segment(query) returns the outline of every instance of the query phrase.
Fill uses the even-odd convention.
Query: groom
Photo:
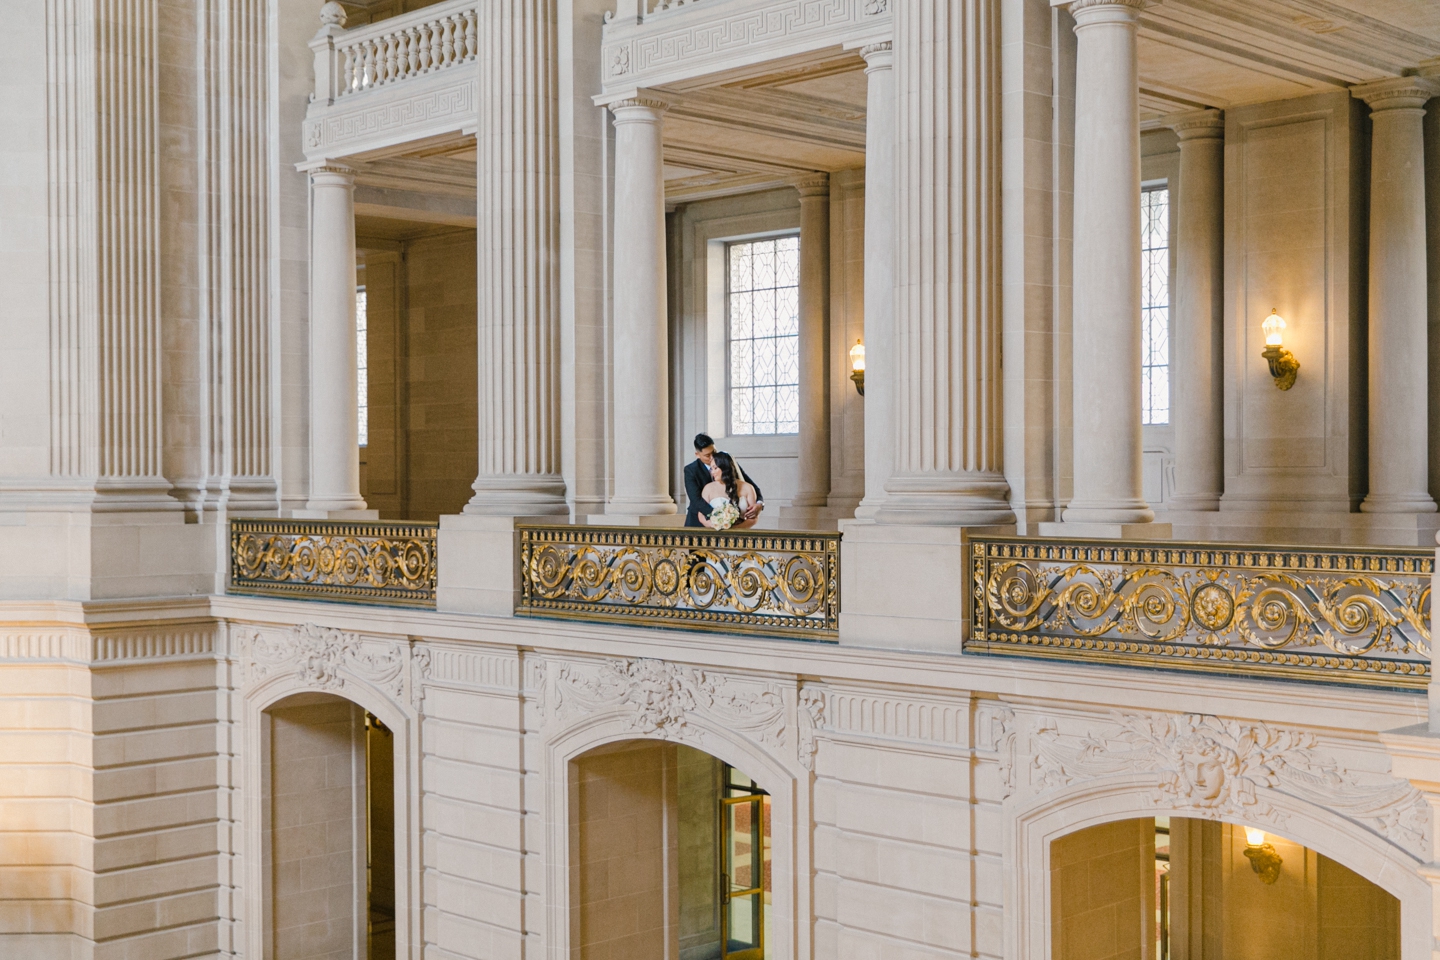
[[[700,433],[693,439],[697,459],[685,467],[684,477],[688,503],[685,521],[685,527],[701,527],[699,516],[710,516],[713,507],[701,497],[702,491],[712,479],[710,472],[715,452],[714,440],[705,433]],[[759,485],[754,478],[747,475],[746,479],[754,486],[757,502],[747,510],[741,519],[749,519],[758,515],[764,509],[763,494]]]

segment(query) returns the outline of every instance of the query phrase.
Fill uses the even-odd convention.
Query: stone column
[[[1171,509],[1188,511],[1217,510],[1223,487],[1223,176],[1224,118],[1219,110],[1201,110],[1172,115],[1163,120],[1179,136],[1180,155],[1178,203],[1173,213],[1177,230],[1177,267],[1172,299],[1175,311],[1175,363],[1170,366],[1174,398],[1172,406],[1176,449],[1176,490]]]
[[[1360,509],[1370,513],[1430,513],[1437,509],[1428,491],[1428,376],[1427,285],[1423,119],[1425,102],[1440,86],[1412,76],[1361,84],[1351,91],[1371,107],[1372,139],[1369,238],[1369,492]]]
[[[896,100],[892,42],[883,42],[864,47],[861,52],[867,64],[866,186],[864,220],[864,339],[866,351],[865,418],[865,494],[855,516],[874,517],[885,498],[885,484],[893,473],[894,455],[893,397],[894,393],[893,353],[895,293],[895,126]]]
[[[1116,525],[1146,523],[1155,518],[1142,493],[1141,302],[1140,169],[1136,29],[1143,0],[1078,0],[1067,5],[1076,21],[1077,43],[1073,250],[1073,495],[1062,517],[1068,523]]]
[[[795,507],[823,507],[827,505],[830,488],[830,445],[828,356],[829,350],[829,269],[830,199],[828,174],[821,173],[797,179],[794,184],[800,196],[801,220],[799,251],[799,380],[798,403],[799,435],[798,488],[792,502]]]
[[[675,513],[676,507],[669,490],[668,413],[669,402],[666,269],[662,143],[663,101],[642,96],[610,103],[615,130],[614,242],[613,246],[614,374],[614,487],[606,513],[622,515],[658,515]]]
[[[560,306],[559,135],[556,68],[557,32],[555,0],[491,0],[482,6],[480,72],[477,182],[479,468],[466,514],[516,516],[568,513],[560,462]]]
[[[894,6],[894,50],[896,81],[896,181],[895,359],[892,371],[895,394],[895,471],[886,484],[887,499],[876,515],[881,523],[960,526],[1015,523],[1001,464],[999,215],[1000,181],[998,14],[991,0],[909,0]],[[867,173],[867,183],[876,188],[884,181]]]
[[[310,169],[312,200],[311,248],[310,434],[311,474],[306,513],[362,511],[367,507],[359,492],[357,330],[356,325],[356,257],[353,169],[336,164],[328,164]]]

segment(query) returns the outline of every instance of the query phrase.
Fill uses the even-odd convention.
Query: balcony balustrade
[[[973,536],[968,547],[970,622],[964,649],[967,653],[1002,654],[1362,685],[1423,689],[1429,681],[1432,550],[1389,548],[1313,548],[1195,543],[1153,543]]]
[[[832,641],[838,639],[840,538],[839,533],[717,532],[688,528],[670,529],[520,524],[518,568],[521,590],[516,615],[658,626]]]
[[[437,573],[436,524],[415,522],[289,520],[277,519],[235,519],[230,526],[231,570],[228,594],[435,608]]]

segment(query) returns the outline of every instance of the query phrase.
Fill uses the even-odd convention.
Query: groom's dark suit
[[[702,526],[698,518],[703,515],[708,517],[712,511],[710,504],[703,499],[701,494],[706,485],[711,482],[710,468],[697,458],[687,465],[683,471],[688,502],[685,521],[686,527],[698,527]],[[745,478],[755,489],[757,502],[763,502],[763,494],[757,482],[747,474]]]

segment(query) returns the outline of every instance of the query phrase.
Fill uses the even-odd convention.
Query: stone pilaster
[[[1170,508],[1177,510],[1217,510],[1223,487],[1223,193],[1224,119],[1219,110],[1200,110],[1171,115],[1163,120],[1180,138],[1179,200],[1174,212],[1177,229],[1177,267],[1172,299],[1175,311],[1175,347],[1171,378],[1174,394],[1172,406],[1176,448],[1175,491]]]
[[[310,433],[311,487],[305,513],[339,514],[365,510],[366,505],[359,492],[356,299],[357,286],[353,170],[337,163],[310,169],[312,198],[311,251]]]
[[[1077,48],[1074,194],[1073,367],[1074,488],[1063,518],[1068,524],[1143,524],[1155,518],[1142,493],[1140,183],[1137,42],[1137,21],[1144,0],[1081,0],[1067,4],[1076,21]]]
[[[1352,94],[1369,104],[1372,118],[1369,253],[1368,359],[1369,367],[1369,491],[1360,509],[1368,513],[1428,513],[1437,510],[1428,490],[1427,264],[1423,122],[1425,101],[1440,89],[1440,84],[1413,76],[1366,83],[1352,88]]]
[[[630,516],[673,514],[677,509],[669,490],[668,417],[669,410],[667,304],[662,133],[665,102],[639,96],[608,104],[615,124],[614,307],[614,487],[606,513]]]
[[[895,349],[895,471],[886,484],[887,499],[876,516],[883,523],[960,525],[1014,523],[1001,466],[999,211],[999,26],[997,5],[986,0],[914,0],[894,6],[894,50],[897,97]]]
[[[865,46],[860,52],[866,61],[867,91],[865,228],[864,245],[864,337],[866,352],[865,419],[865,494],[855,516],[874,517],[885,498],[885,486],[894,469],[894,396],[895,224],[896,100],[893,45],[890,41]]]
[[[482,6],[479,100],[477,221],[479,382],[479,472],[466,513],[516,516],[568,513],[560,462],[559,277],[560,249],[559,211],[556,0],[494,0]]]
[[[827,505],[830,488],[830,431],[828,358],[829,342],[830,185],[828,173],[798,178],[794,183],[800,197],[801,213],[799,280],[799,380],[798,403],[799,436],[798,489],[791,503],[797,507],[823,507]]]

